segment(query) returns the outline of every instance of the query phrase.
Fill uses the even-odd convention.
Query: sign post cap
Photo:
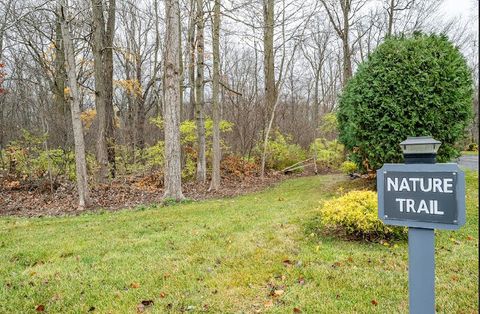
[[[404,141],[400,143],[404,156],[406,154],[436,154],[441,144],[441,142],[435,139],[431,136],[423,136],[419,137],[409,137]]]

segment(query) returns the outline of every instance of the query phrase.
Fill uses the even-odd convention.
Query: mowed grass
[[[288,180],[263,192],[240,197],[113,213],[91,214],[75,217],[25,219],[21,218],[0,218],[0,313],[34,313],[41,304],[47,313],[133,313],[144,311],[150,313],[206,312],[213,313],[309,313],[408,313],[408,258],[406,242],[383,244],[354,242],[335,238],[318,231],[318,208],[322,200],[335,196],[339,187],[348,190],[356,184],[340,175],[329,175]],[[436,239],[436,301],[438,313],[478,313],[478,173],[467,172],[467,224],[460,231],[438,231]],[[153,305],[143,306],[138,306],[143,301],[153,301]]]
[[[479,154],[479,152],[477,151],[462,151],[462,155],[467,156],[478,156]]]

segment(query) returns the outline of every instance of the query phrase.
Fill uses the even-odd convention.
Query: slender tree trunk
[[[145,134],[144,130],[146,117],[145,108],[145,100],[143,95],[141,91],[137,91],[136,100],[136,112],[135,144],[136,148],[140,149],[141,156],[143,154],[143,150],[145,147]],[[140,84],[142,77],[142,70],[140,58],[140,53],[138,53],[136,63],[136,81]]]
[[[108,17],[106,27],[106,44],[104,48],[105,58],[105,69],[106,67],[105,76],[106,74],[105,82],[106,92],[105,96],[106,112],[106,127],[107,153],[110,166],[110,172],[113,179],[116,175],[115,152],[115,138],[114,134],[115,124],[115,114],[113,104],[113,43],[115,31],[115,12],[116,0],[109,0]]]
[[[276,101],[275,79],[274,68],[274,51],[273,47],[274,31],[274,0],[263,0],[264,28],[263,40],[264,50],[264,61],[265,83],[265,105],[267,111],[274,117],[273,113]],[[273,121],[274,120],[270,120],[265,133],[264,146],[264,151],[262,155],[261,166],[261,178],[264,178],[266,158],[266,153],[268,138]]]
[[[221,118],[219,106],[219,83],[220,75],[219,71],[220,51],[219,47],[220,37],[220,0],[215,0],[214,5],[213,28],[212,42],[213,48],[213,80],[212,103],[213,125],[213,150],[212,171],[212,175],[210,189],[215,190],[219,190],[221,178],[220,167],[221,158],[220,135],[220,122]]]
[[[59,14],[61,21],[61,29],[63,37],[63,42],[66,60],[71,99],[71,112],[73,128],[75,147],[76,170],[77,182],[77,187],[79,195],[79,208],[81,209],[91,205],[89,193],[85,151],[85,147],[81,117],[80,102],[80,95],[77,83],[77,79],[75,62],[73,44],[70,34],[69,27],[65,19],[65,0],[59,0]]]
[[[393,24],[394,12],[395,0],[391,0],[389,8],[387,10],[388,17],[388,21],[387,36],[391,36],[393,31]]]
[[[184,111],[184,103],[183,99],[184,95],[184,68],[183,59],[182,38],[182,31],[181,14],[180,7],[178,15],[179,21],[178,25],[179,29],[178,31],[179,37],[179,61],[180,81],[179,80],[180,87],[179,85],[180,91],[180,115],[181,119],[182,119]]]
[[[188,74],[190,90],[189,101],[190,109],[189,118],[193,120],[195,116],[195,30],[196,26],[195,19],[196,15],[195,14],[195,4],[196,0],[191,0],[191,14],[189,22],[188,36],[187,41],[187,48],[188,54],[187,52],[189,62],[188,69]]]
[[[340,1],[343,5],[342,9],[343,15],[343,35],[342,39],[343,45],[343,86],[345,86],[347,82],[352,76],[352,71],[351,56],[349,38],[349,25],[350,27],[349,15],[351,7],[351,0]]]
[[[196,106],[195,110],[196,116],[197,140],[198,149],[197,162],[197,169],[196,178],[197,182],[206,182],[206,148],[205,131],[204,108],[204,23],[203,0],[197,0],[197,55],[197,61],[196,90]]]
[[[56,26],[55,53],[55,76],[54,81],[55,87],[54,96],[55,110],[58,115],[58,120],[56,121],[60,126],[59,131],[61,138],[62,146],[64,149],[67,147],[68,139],[68,130],[67,128],[69,124],[68,121],[68,107],[65,100],[65,83],[67,76],[65,69],[65,57],[64,48],[62,47],[62,43],[63,39],[60,21],[58,21]]]
[[[135,117],[135,100],[136,94],[135,87],[132,91],[127,89],[126,91],[127,99],[127,109],[126,118],[127,124],[126,128],[125,141],[128,141],[127,146],[132,156],[134,156],[135,150],[135,127],[134,123]],[[125,78],[127,82],[131,82],[133,80],[132,75],[132,65],[128,56],[125,56]],[[127,50],[130,54],[131,49],[129,41],[127,44]]]
[[[314,164],[314,170],[315,174],[318,174],[317,163],[317,157],[318,155],[316,143],[318,123],[319,117],[319,109],[320,105],[319,100],[319,88],[320,74],[321,76],[320,70],[320,66],[316,69],[314,79],[315,80],[314,85],[314,106],[312,122],[313,134],[313,142],[314,154],[313,158]]]
[[[93,36],[94,40],[93,45],[94,65],[95,87],[95,99],[97,111],[98,124],[97,143],[97,161],[99,164],[99,169],[98,178],[99,182],[106,182],[109,176],[109,162],[111,167],[110,172],[111,176],[115,178],[115,150],[114,127],[113,92],[113,42],[115,27],[115,0],[110,0],[108,8],[108,17],[105,22],[103,6],[104,8],[103,0],[91,0],[93,18],[94,32]]]
[[[179,39],[178,28],[179,19],[178,15],[179,11],[179,5],[178,0],[165,0],[165,19],[166,23],[165,30],[165,52],[164,56],[165,64],[164,97],[165,154],[165,190],[164,197],[179,200],[184,198],[182,191],[181,180],[181,162],[180,133],[179,129],[180,123],[180,95],[179,82],[180,78],[179,65]]]
[[[4,147],[5,133],[4,111],[5,99],[2,92],[1,94],[0,92],[0,150]],[[2,27],[1,29],[0,27],[0,65],[3,65],[3,39],[5,32]],[[2,73],[2,69],[0,66],[0,73]],[[0,83],[0,87],[1,89],[1,85]]]

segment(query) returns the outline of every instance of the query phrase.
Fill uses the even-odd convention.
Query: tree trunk
[[[274,68],[274,51],[273,47],[274,31],[274,0],[264,0],[263,4],[264,22],[264,32],[263,36],[264,54],[265,89],[265,103],[266,111],[270,113],[272,117],[274,116],[273,112],[276,101],[275,79]],[[261,169],[261,178],[264,178],[266,158],[266,151],[269,134],[273,121],[269,121],[265,134],[264,145],[264,153],[262,154]]]
[[[85,152],[85,147],[81,117],[80,102],[80,95],[77,83],[77,79],[75,62],[73,44],[70,34],[69,27],[65,19],[65,0],[61,0],[59,3],[59,14],[61,21],[61,29],[68,73],[68,82],[70,87],[71,103],[71,112],[73,128],[75,148],[77,187],[79,195],[79,208],[82,209],[91,205],[88,186],[88,181]]]
[[[388,19],[388,23],[387,36],[391,36],[393,31],[393,26],[394,10],[395,4],[394,0],[391,0],[389,8],[387,10]]]
[[[126,93],[127,99],[126,125],[125,129],[126,129],[124,140],[127,142],[126,144],[132,156],[134,156],[135,152],[135,123],[134,125],[135,117],[135,102],[136,92],[134,87],[131,91],[127,89]],[[125,78],[127,82],[133,82],[132,71],[132,64],[129,58],[125,56]],[[131,51],[130,43],[127,41],[127,51]]]
[[[166,23],[165,30],[165,49],[164,58],[165,62],[164,101],[165,150],[165,189],[164,198],[169,198],[179,200],[184,198],[182,191],[181,180],[181,164],[180,133],[179,129],[180,123],[180,95],[179,82],[180,78],[179,67],[179,36],[178,31],[179,15],[179,5],[178,0],[165,0],[165,19]]]
[[[59,126],[58,130],[58,134],[61,138],[60,141],[64,150],[68,144],[68,107],[65,98],[65,83],[67,76],[65,69],[65,56],[64,49],[62,45],[63,39],[60,21],[58,21],[56,26],[55,51],[55,73],[54,82],[55,86],[54,97],[55,111],[57,114],[56,122]]]
[[[190,16],[188,33],[187,42],[187,48],[188,54],[187,52],[189,62],[188,71],[189,84],[190,88],[189,102],[190,108],[189,119],[194,119],[195,115],[195,29],[196,25],[195,20],[195,0],[191,0],[191,16]]]
[[[145,108],[145,100],[143,95],[141,91],[137,91],[136,100],[136,113],[135,144],[136,148],[140,149],[141,156],[143,154],[143,150],[145,147],[145,138],[144,129],[146,117]],[[140,53],[138,51],[136,61],[136,80],[140,86],[142,78],[142,70],[140,57]]]
[[[342,8],[343,16],[343,34],[342,38],[343,46],[343,86],[345,86],[347,82],[352,76],[352,71],[351,56],[349,38],[349,25],[350,27],[349,15],[351,7],[351,0],[346,0],[341,2],[343,4]]]
[[[179,21],[178,25],[179,29],[178,31],[179,37],[179,66],[180,78],[179,82],[180,86],[179,85],[180,91],[180,119],[182,119],[184,110],[184,103],[183,99],[184,89],[184,71],[183,58],[182,37],[182,29],[181,16],[180,7],[178,15]]]
[[[210,189],[215,190],[219,190],[221,178],[220,167],[221,158],[220,135],[220,122],[221,118],[219,104],[219,83],[220,75],[219,71],[220,51],[219,46],[220,38],[220,0],[215,0],[214,5],[213,30],[212,40],[213,50],[213,80],[212,103],[213,125],[213,144],[212,175]]]
[[[204,23],[203,0],[197,0],[197,39],[196,37],[197,45],[197,72],[195,85],[196,89],[196,106],[195,110],[196,116],[197,140],[198,151],[197,158],[197,169],[196,178],[197,182],[206,182],[206,148],[205,131],[204,108]]]
[[[106,182],[109,176],[109,162],[111,167],[110,172],[111,176],[115,178],[115,150],[114,127],[113,92],[113,42],[115,27],[115,0],[110,0],[108,8],[108,18],[106,22],[103,9],[104,5],[102,0],[91,0],[94,30],[93,37],[94,72],[95,80],[95,100],[97,111],[98,126],[97,141],[97,162],[99,163],[98,182]]]

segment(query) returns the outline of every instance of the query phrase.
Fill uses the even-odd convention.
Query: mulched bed
[[[159,179],[153,176],[138,178],[133,177],[117,178],[109,184],[91,187],[91,195],[94,205],[84,210],[77,210],[78,201],[75,184],[67,181],[58,184],[54,188],[53,193],[49,184],[37,184],[30,182],[21,182],[8,178],[0,178],[0,216],[11,216],[34,217],[70,215],[77,215],[87,212],[102,210],[112,211],[129,208],[133,208],[140,205],[161,204],[163,194],[163,187],[158,185]],[[188,199],[197,200],[216,198],[230,197],[262,190],[283,180],[297,175],[286,175],[279,173],[269,173],[263,180],[256,176],[240,178],[223,178],[220,191],[209,191],[209,182],[202,184],[194,182],[186,182],[183,187],[184,194]]]

